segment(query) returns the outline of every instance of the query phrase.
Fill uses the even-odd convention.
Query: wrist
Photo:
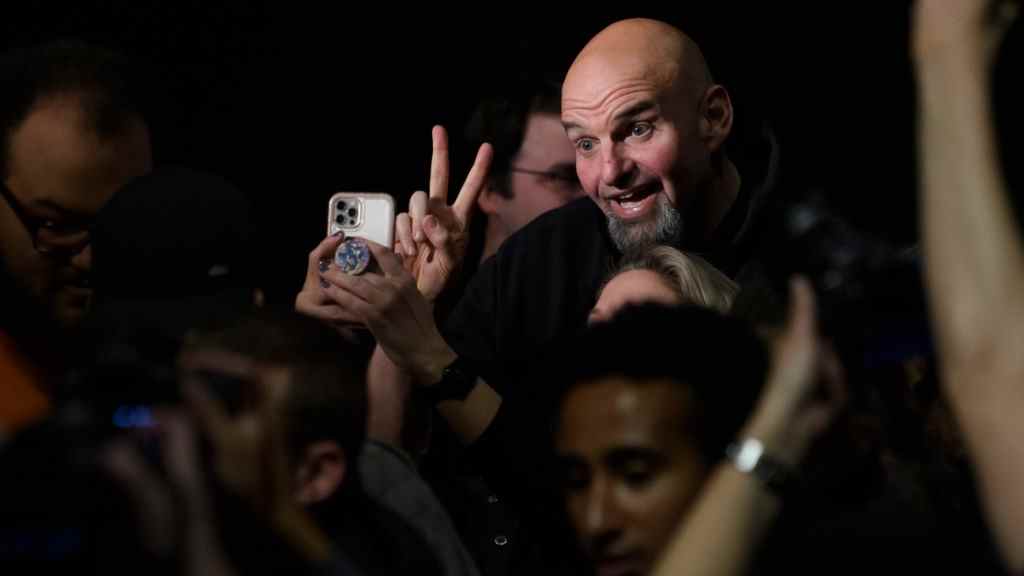
[[[776,456],[779,460],[790,466],[796,467],[802,460],[807,442],[803,442],[794,434],[793,425],[793,417],[789,415],[789,411],[770,405],[760,405],[742,431],[740,437],[757,439],[763,445],[765,450]]]
[[[748,437],[741,437],[741,439],[729,445],[725,452],[726,459],[734,469],[755,479],[769,492],[784,500],[795,491],[797,483],[797,473],[794,467],[780,458],[756,438]]]
[[[939,38],[918,41],[914,55],[919,67],[926,68],[931,65],[939,65],[945,68],[951,62],[962,62],[969,63],[974,66],[985,66],[990,62],[993,50],[981,33],[965,29],[959,30]]]
[[[422,355],[416,363],[416,367],[413,371],[416,380],[421,386],[430,387],[439,383],[442,379],[445,369],[454,362],[459,357],[452,349],[442,342],[440,345],[435,346],[429,351]]]
[[[453,360],[442,369],[440,378],[436,381],[432,381],[420,387],[416,393],[419,398],[430,405],[438,405],[446,401],[466,401],[477,386],[479,379],[477,370],[467,359],[455,356]]]

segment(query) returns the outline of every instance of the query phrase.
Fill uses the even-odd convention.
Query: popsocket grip
[[[353,237],[347,239],[340,244],[336,251],[334,260],[335,264],[342,272],[354,275],[358,275],[364,272],[370,263],[371,257],[368,245],[365,240],[357,237]]]

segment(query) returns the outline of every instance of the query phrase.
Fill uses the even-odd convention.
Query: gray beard
[[[636,222],[627,223],[619,219],[614,214],[608,213],[608,230],[612,240],[619,250],[623,253],[654,245],[666,245],[677,246],[681,243],[684,226],[682,213],[670,204],[665,196],[659,195],[656,199],[655,211],[652,217]]]

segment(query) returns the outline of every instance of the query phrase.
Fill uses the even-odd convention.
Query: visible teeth
[[[639,209],[639,205],[656,190],[652,186],[646,185],[641,188],[636,189],[632,192],[615,197],[611,200],[628,209]]]

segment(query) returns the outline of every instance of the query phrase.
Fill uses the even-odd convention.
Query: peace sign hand
[[[464,258],[469,239],[469,226],[477,199],[486,182],[494,150],[488,143],[481,145],[473,165],[454,203],[448,206],[447,198],[449,179],[449,158],[447,134],[443,127],[435,126],[432,131],[433,143],[429,195],[421,191],[414,193],[410,199],[408,212],[399,214],[396,219],[396,240],[395,252],[402,256],[404,266],[416,280],[417,289],[432,303],[439,296]]]

